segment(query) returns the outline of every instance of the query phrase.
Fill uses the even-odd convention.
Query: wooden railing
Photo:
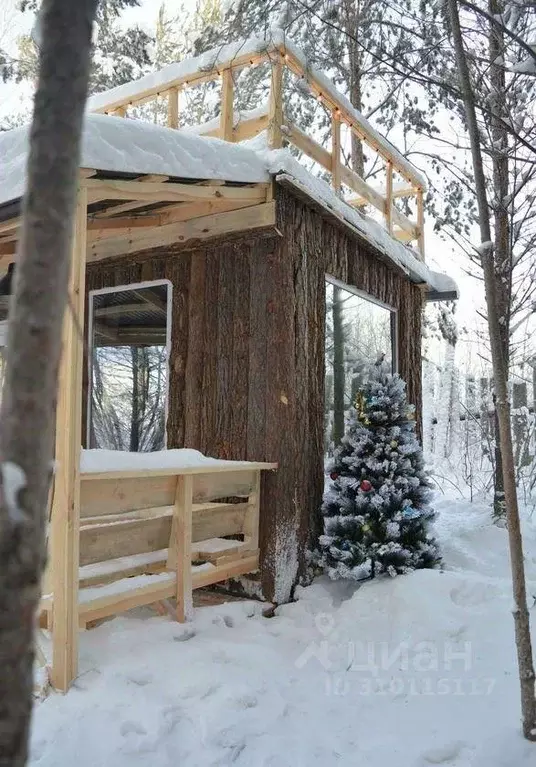
[[[151,75],[93,98],[89,104],[91,111],[126,117],[131,109],[155,100],[163,100],[167,115],[167,127],[178,128],[180,123],[180,98],[185,89],[221,79],[221,104],[219,118],[194,129],[198,135],[215,136],[230,142],[242,141],[268,130],[268,147],[276,149],[290,143],[330,174],[333,189],[350,205],[356,208],[370,206],[379,212],[390,235],[403,242],[417,244],[419,254],[424,259],[424,216],[423,197],[426,187],[425,179],[349,102],[324,75],[310,67],[301,52],[286,40],[275,35],[271,42],[252,41],[237,47],[224,48],[191,61],[186,69],[180,65],[171,65],[156,76]],[[327,149],[286,117],[285,112],[284,74],[285,68],[307,85],[312,98],[316,98],[331,115],[331,148]],[[257,67],[270,64],[270,83],[269,98],[265,108],[239,113],[234,112],[235,74],[247,67]],[[368,182],[346,164],[343,149],[350,141],[352,135],[356,136],[369,151],[382,169],[383,182],[379,188]],[[413,221],[395,205],[400,199],[406,199],[417,217]]]

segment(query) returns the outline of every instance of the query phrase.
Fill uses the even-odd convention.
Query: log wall
[[[421,291],[359,240],[281,187],[277,189],[278,227],[282,236],[249,237],[231,242],[214,242],[197,249],[166,248],[88,267],[87,290],[167,277],[173,283],[173,315],[168,432],[168,447],[192,447],[219,458],[277,461],[280,469],[263,480],[261,513],[261,579],[265,597],[280,602],[287,600],[297,575],[304,570],[305,550],[321,529],[319,511],[323,486],[323,465],[325,277],[326,273],[365,292],[398,310],[399,370],[407,382],[410,399],[420,408],[420,351]]]

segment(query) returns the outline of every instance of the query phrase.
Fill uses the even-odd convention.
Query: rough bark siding
[[[210,244],[196,250],[164,249],[88,268],[88,290],[146,280],[168,278],[173,284],[173,316],[168,429],[168,447],[187,446],[221,458],[278,461],[280,470],[264,479],[262,491],[261,541],[263,590],[268,599],[287,600],[298,567],[303,572],[306,549],[322,527],[319,512],[323,487],[323,465],[325,274],[329,274],[396,308],[398,313],[399,370],[407,381],[410,400],[420,406],[420,346],[421,292],[355,238],[285,190],[278,189],[278,225],[283,237],[246,238],[230,242]]]

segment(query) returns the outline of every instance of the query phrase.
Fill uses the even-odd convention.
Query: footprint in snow
[[[124,721],[120,726],[120,733],[125,737],[132,734],[141,735],[146,735],[147,733],[143,725],[138,722],[130,721]]]
[[[187,628],[181,633],[173,636],[173,641],[180,642],[188,641],[189,640],[196,636],[195,630],[191,628]]]
[[[498,594],[498,589],[492,584],[475,582],[477,583],[471,583],[465,580],[461,585],[451,590],[450,595],[451,601],[456,605],[462,607],[476,607],[484,604],[496,598]]]
[[[430,749],[422,754],[422,756],[424,765],[431,765],[451,763],[458,759],[465,745],[466,744],[460,741],[454,741],[443,745]]]

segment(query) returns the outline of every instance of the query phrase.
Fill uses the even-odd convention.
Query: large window
[[[89,339],[90,357],[87,440],[88,447],[143,452],[159,450],[166,447],[166,425],[168,382],[168,361],[170,341],[171,285],[168,281],[159,281],[90,292],[89,302]]]
[[[325,439],[326,453],[330,455],[344,433],[346,418],[362,382],[366,366],[377,361],[381,357],[396,370],[396,314],[392,309],[337,281],[328,278],[326,282],[325,382]]]

